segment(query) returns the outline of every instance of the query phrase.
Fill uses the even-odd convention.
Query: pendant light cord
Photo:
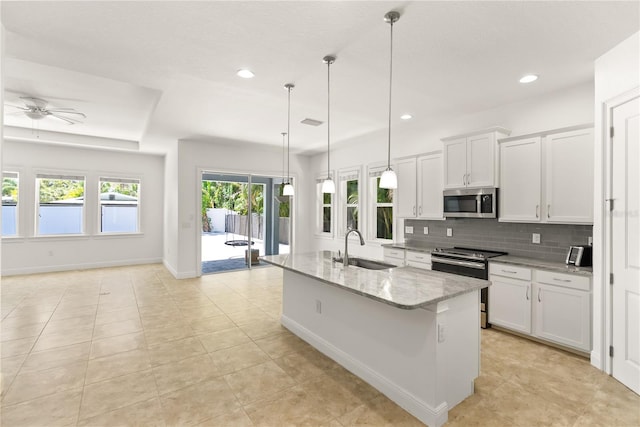
[[[285,150],[285,136],[288,134],[284,132],[281,133],[282,137],[283,152],[282,163],[282,178],[283,184],[285,181],[285,164],[286,154],[287,154]]]
[[[332,62],[331,60],[327,60],[328,73],[327,74],[327,109],[328,113],[327,120],[327,174],[327,179],[330,179],[330,67]]]
[[[388,125],[388,166],[387,170],[390,170],[390,157],[391,135],[391,123],[392,89],[392,82],[393,60],[393,26],[394,22],[393,19],[390,22],[390,55],[389,90],[389,102]]]
[[[290,98],[292,86],[290,86],[286,89],[288,89],[288,112],[287,133],[287,184],[289,184],[290,175],[290,151],[289,153],[290,147]]]

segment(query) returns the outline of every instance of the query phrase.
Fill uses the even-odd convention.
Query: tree
[[[9,196],[16,200],[17,200],[18,190],[18,183],[16,179],[10,178],[3,178],[2,187],[2,196]]]

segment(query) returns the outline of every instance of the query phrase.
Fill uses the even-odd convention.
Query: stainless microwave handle
[[[440,263],[459,266],[468,267],[476,269],[485,269],[484,263],[480,263],[465,261],[457,260],[453,260],[445,258],[440,258],[432,257],[432,263]]]

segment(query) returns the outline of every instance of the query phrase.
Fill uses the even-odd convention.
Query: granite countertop
[[[412,246],[405,243],[390,243],[381,245],[383,248],[386,247],[405,250],[419,252],[430,253],[435,250],[436,246]]]
[[[490,259],[490,262],[496,262],[534,268],[542,269],[571,274],[589,277],[592,277],[593,273],[592,267],[581,267],[569,266],[562,262],[556,262],[516,256],[505,255],[503,256],[497,257]]]
[[[415,309],[439,302],[465,293],[488,287],[490,281],[409,267],[400,267],[383,270],[370,270],[353,266],[345,268],[343,264],[331,261],[337,253],[323,251],[309,253],[265,256],[260,258],[268,263],[321,281],[387,304],[404,309]]]

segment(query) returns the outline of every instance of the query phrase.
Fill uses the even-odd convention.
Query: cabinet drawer
[[[415,252],[407,251],[406,254],[406,258],[407,262],[411,262],[424,263],[431,264],[431,254],[429,253],[419,252]]]
[[[384,248],[384,257],[387,258],[393,258],[397,259],[404,260],[405,256],[405,251],[401,249],[388,248]]]
[[[535,270],[535,280],[536,282],[580,290],[586,291],[590,291],[590,279],[587,277],[541,270]]]
[[[531,269],[523,267],[516,266],[508,264],[504,264],[496,263],[491,262],[489,268],[490,274],[530,281],[531,279]]]
[[[411,267],[420,268],[418,269],[432,270],[432,264],[430,263],[411,261],[407,260],[406,263],[407,266]]]

